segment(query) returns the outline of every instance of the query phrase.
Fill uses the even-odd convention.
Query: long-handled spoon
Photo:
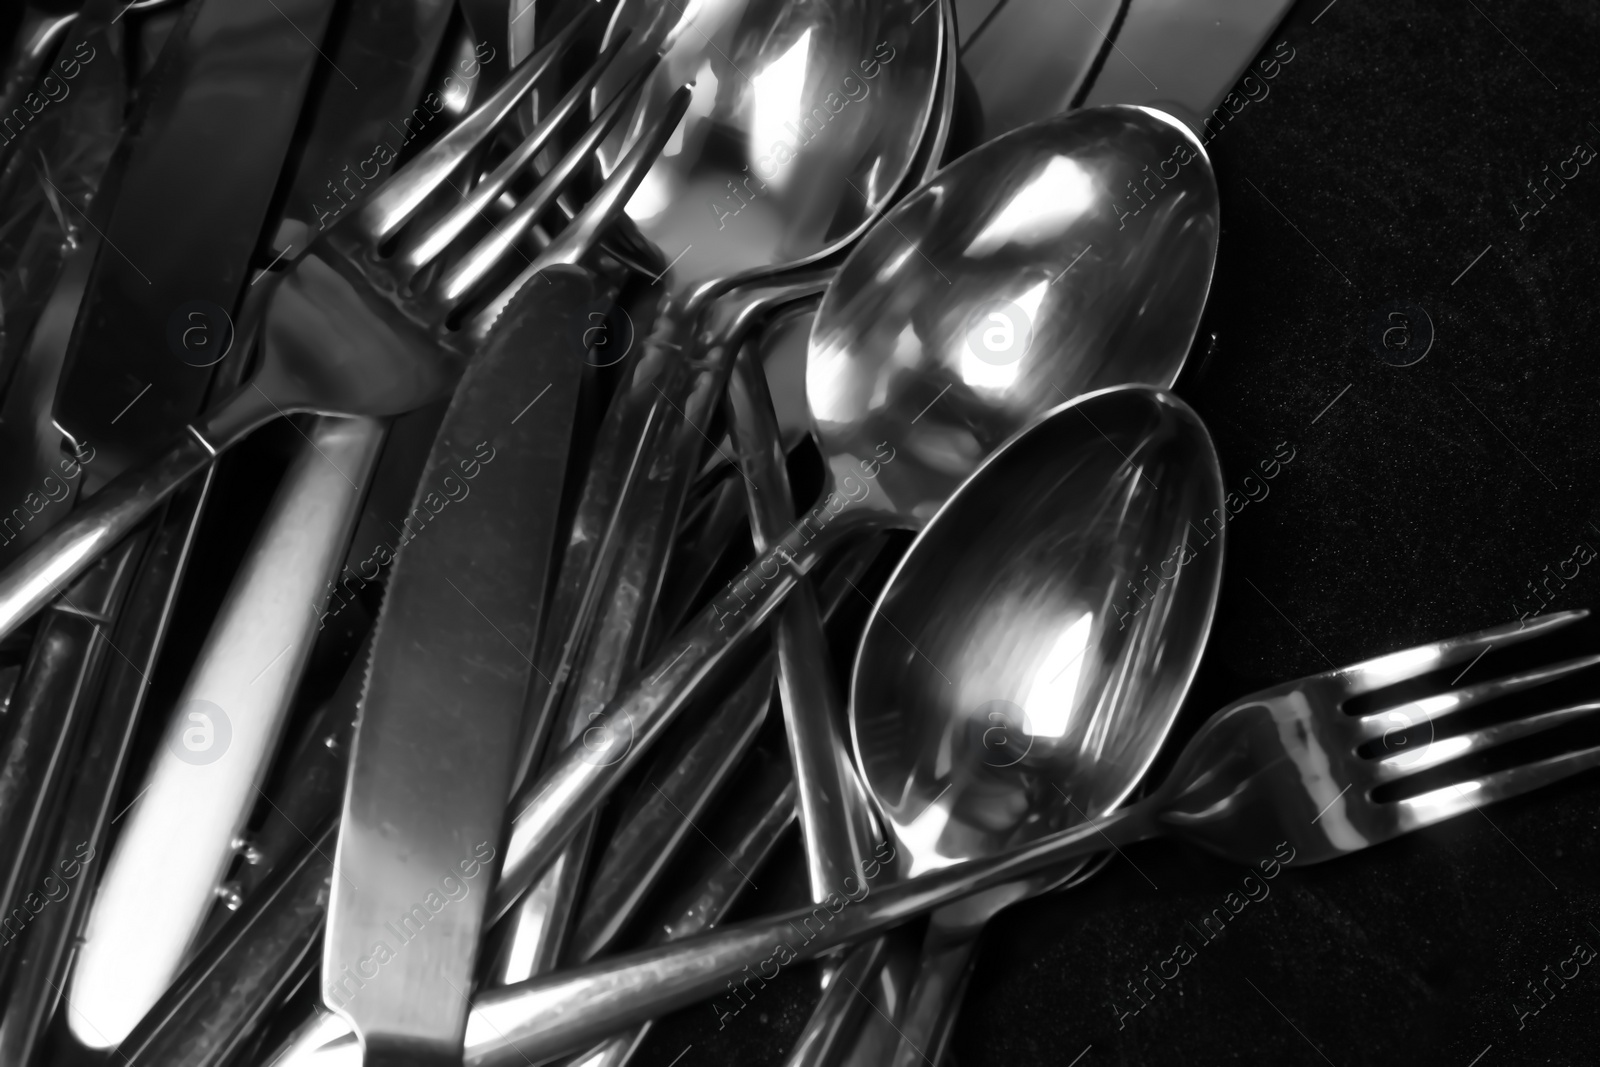
[[[618,603],[616,589],[649,589],[660,570],[659,553],[641,552],[636,562],[617,563],[633,545],[674,527],[692,466],[705,445],[701,430],[721,392],[734,344],[697,353],[699,321],[713,299],[730,288],[783,278],[847,245],[879,215],[914,161],[932,105],[942,37],[938,18],[913,22],[917,4],[887,0],[865,14],[837,1],[797,6],[770,0],[739,0],[689,7],[623,0],[606,31],[608,47],[628,33],[617,62],[631,70],[636,54],[664,53],[633,117],[599,149],[603,164],[611,167],[642,133],[657,127],[669,80],[693,82],[693,98],[682,125],[627,205],[628,214],[666,267],[656,280],[668,295],[610,407],[590,481],[611,484],[608,529],[597,532],[579,603],[564,629],[572,635],[552,675],[558,687],[563,677],[613,677],[641,640],[638,617],[605,609]],[[828,123],[823,135],[806,137],[801,120],[819,111]],[[575,665],[593,647],[611,647],[611,663]],[[609,74],[596,84],[597,101],[616,91]],[[872,57],[880,41],[891,62]]]
[[[1056,463],[1087,496],[1068,505],[1057,497],[1001,503],[1010,486],[963,489],[911,548],[879,598],[858,645],[850,702],[852,731],[862,774],[895,843],[898,872],[904,879],[960,861],[997,854],[1079,822],[1103,817],[1134,789],[1168,734],[1199,663],[1216,605],[1224,554],[1222,540],[1188,554],[1189,529],[1174,515],[1210,514],[1222,497],[1218,464],[1204,430],[1160,438],[1155,427],[1131,449],[1102,438],[1094,426],[1137,426],[1144,393],[1093,397],[1078,409],[1079,440],[1061,444]],[[984,924],[1002,908],[1061,881],[1059,869],[967,898],[932,914],[910,999],[895,1023],[900,1035],[893,1067],[939,1062]],[[1166,577],[1164,559],[1177,568],[1136,617],[1123,606],[1143,566]],[[1189,467],[1166,452],[1179,443],[1204,451]]]
[[[806,393],[829,474],[825,500],[689,625],[667,642],[637,681],[611,702],[585,744],[572,744],[528,792],[514,824],[497,893],[497,912],[510,904],[682,705],[685,695],[736,641],[754,630],[838,533],[854,527],[921,526],[999,443],[1061,399],[1126,380],[1171,384],[1188,352],[1210,284],[1219,223],[1215,180],[1202,148],[1183,124],[1151,109],[1116,107],[1083,111],[1014,132],[958,160],[887,215],[849,256],[831,285],[813,329]],[[1151,199],[1143,204],[1120,188],[1139,177],[1150,183]],[[1168,178],[1148,177],[1169,160]]]
[[[893,729],[902,741],[928,737],[906,756],[917,767],[943,743],[951,764],[945,797],[922,791],[883,808],[916,875],[958,861],[971,850],[1013,848],[1078,819],[1052,786],[1062,774],[1091,771],[1099,760],[1125,767],[1080,779],[1096,788],[1073,791],[1082,805],[1102,805],[1120,797],[1153,757],[1191,677],[1217,592],[1221,554],[1208,550],[1185,567],[1165,594],[1119,631],[1115,612],[1130,577],[1170,556],[1189,529],[1222,506],[1221,474],[1209,436],[1196,415],[1174,396],[1145,386],[1121,386],[1089,394],[1058,408],[995,453],[953,497],[913,545],[878,602],[893,611],[913,583],[939,606],[916,619],[888,616],[913,639],[885,653],[873,628],[874,650],[858,654],[853,700],[866,700],[864,657],[889,655],[917,686],[870,720],[855,710],[856,730]],[[758,930],[707,953],[655,958],[652,965],[625,972],[585,968],[577,977],[532,982],[481,997],[475,1008],[516,1049],[536,1061],[631,1020],[650,1016],[709,994],[746,965],[770,980],[770,967],[790,961],[785,952],[761,966],[779,940],[776,925],[759,921]],[[917,902],[919,878],[889,889],[866,882],[843,886],[803,927],[782,934],[787,947],[804,946],[880,894]],[[995,752],[989,711],[1014,697],[1025,707],[1035,752],[1009,769],[984,767],[982,757]],[[928,719],[934,731],[902,720],[906,701],[930,700],[928,678],[939,690],[935,706],[955,713]],[[885,772],[873,767],[868,781],[882,781]],[[920,906],[951,900],[926,895]]]
[[[695,94],[681,126],[627,205],[629,216],[665,266],[657,278],[666,293],[653,327],[614,398],[592,465],[591,484],[610,501],[603,531],[583,553],[587,567],[568,567],[558,595],[561,645],[539,719],[561,725],[552,748],[557,754],[589,734],[588,721],[613,698],[616,682],[636,671],[647,650],[648,625],[667,549],[706,438],[703,431],[721,394],[736,343],[705,345],[698,326],[711,301],[731,289],[782,280],[849,244],[883,211],[913,165],[933,108],[943,36],[940,18],[917,19],[916,0],[879,0],[863,9],[834,1],[797,6],[778,0],[737,0],[691,7],[626,0],[614,12],[604,43],[608,48],[627,33],[618,62],[631,71],[640,55],[663,55],[627,125],[600,147],[603,165],[614,165],[641,135],[659,126],[662,108],[685,82]],[[579,871],[585,836],[575,822],[573,846],[545,857],[553,875]],[[615,78],[606,75],[595,85],[596,102],[616,92]],[[570,900],[572,875],[565,890],[544,881],[539,893]],[[529,912],[513,919],[519,938],[535,919]]]

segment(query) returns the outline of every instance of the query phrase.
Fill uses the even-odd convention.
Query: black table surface
[[[1578,542],[1600,550],[1600,362],[1594,358],[1600,176],[1600,147],[1600,7],[1578,2],[1517,6],[1502,0],[1312,0],[1298,5],[1261,54],[1294,56],[1208,143],[1223,195],[1221,252],[1205,329],[1216,336],[1178,387],[1213,430],[1229,490],[1285,443],[1294,458],[1233,518],[1217,622],[1179,733],[1229,701],[1268,685],[1434,639],[1596,602],[1600,566],[1571,567]],[[1130,848],[1087,887],[1013,907],[990,924],[951,1045],[959,1067],[1245,1064],[1595,1064],[1600,969],[1567,962],[1600,951],[1600,774],[1591,773],[1330,864],[1286,869],[1211,942],[1190,928],[1241,888],[1245,870],[1185,846],[1161,841]],[[704,1004],[662,1021],[638,1061],[642,1066],[781,1063],[815,996],[815,973],[795,966],[722,1029]],[[1127,984],[1162,966],[1184,939],[1196,956],[1135,1015]],[[1524,984],[1579,970],[1537,1001]]]

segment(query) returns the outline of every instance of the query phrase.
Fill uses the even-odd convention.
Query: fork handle
[[[867,884],[862,898],[844,901],[836,912],[819,904],[728,926],[695,938],[638,951],[485,994],[474,1007],[503,1037],[504,1056],[483,1060],[484,1067],[541,1060],[598,1039],[615,1030],[704,999],[727,995],[728,980],[768,982],[786,965],[874,935],[968,895],[1026,877],[1113,844],[1124,845],[1160,834],[1157,802],[1145,801],[1093,822],[1051,835],[1004,855],[961,863],[880,889]],[[824,922],[813,914],[819,910],[829,917]]]
[[[155,461],[119,475],[75,510],[69,518],[50,530],[0,574],[0,639],[8,635],[54,597],[132,529],[190,477],[209,466],[216,453],[187,427],[169,443]]]

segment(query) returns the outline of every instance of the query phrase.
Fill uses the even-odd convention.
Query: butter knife
[[[501,831],[545,590],[586,343],[587,311],[600,297],[599,283],[582,268],[558,267],[531,281],[486,347],[471,360],[439,430],[413,501],[414,531],[401,547],[375,632],[341,820],[322,966],[322,997],[361,1035],[367,1066],[459,1063],[475,958],[502,842]]]

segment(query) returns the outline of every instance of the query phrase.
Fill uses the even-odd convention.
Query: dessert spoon
[[[503,912],[531,882],[728,650],[757,627],[839,535],[867,527],[921,527],[996,446],[1055,404],[1095,388],[1131,381],[1170,386],[1188,353],[1209,288],[1219,223],[1216,185],[1209,161],[1191,132],[1175,119],[1148,108],[1112,107],[1082,111],[1013,132],[957,160],[885,216],[851,253],[828,288],[812,332],[805,388],[816,438],[829,468],[823,499],[674,638],[522,795],[496,893],[496,912]],[[1170,178],[1147,177],[1152,198],[1144,203],[1121,189],[1166,162]]]

